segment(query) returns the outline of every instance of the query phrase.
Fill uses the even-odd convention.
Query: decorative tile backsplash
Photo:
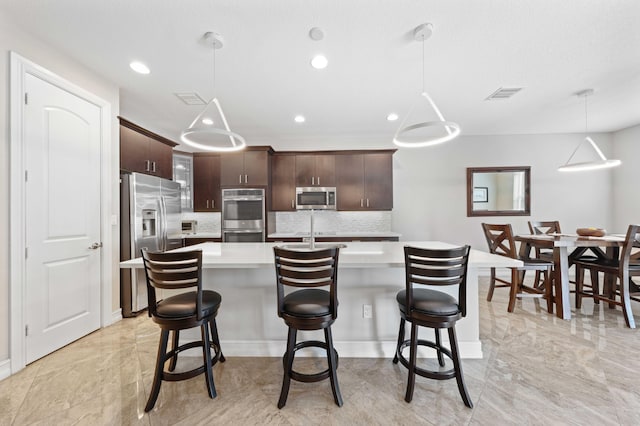
[[[391,232],[391,211],[356,212],[330,211],[314,211],[314,229],[318,232]],[[276,212],[276,229],[268,231],[271,233],[285,233],[308,232],[310,224],[310,211],[299,211],[297,212]]]

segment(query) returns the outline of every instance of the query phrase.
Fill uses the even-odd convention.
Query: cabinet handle
[[[242,175],[239,175],[239,184],[242,184]]]
[[[249,183],[248,182],[248,179],[247,174],[243,175],[245,176],[245,184]]]
[[[212,199],[211,202],[211,208],[214,209],[215,207],[215,200]]]
[[[363,199],[359,200],[361,201],[360,204],[361,207],[363,207]]]
[[[145,160],[145,171],[149,172],[150,170],[150,163],[152,163],[148,160]]]
[[[292,198],[291,203],[291,208],[294,209],[295,208],[294,204],[294,200]]]
[[[367,209],[369,206],[369,200],[368,198],[366,203]]]
[[[152,172],[154,172],[155,174],[156,170],[156,163],[154,160],[152,163],[151,161],[152,167]]]
[[[209,206],[209,200],[206,200],[206,207],[208,210]]]
[[[315,185],[315,177],[312,176],[312,186]]]
[[[317,185],[320,185],[320,177],[317,177]]]

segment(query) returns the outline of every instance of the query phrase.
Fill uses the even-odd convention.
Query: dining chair
[[[400,363],[408,369],[408,377],[405,401],[411,402],[413,395],[416,375],[437,380],[456,379],[459,392],[466,406],[472,408],[473,404],[465,386],[455,330],[456,322],[466,316],[466,288],[467,269],[470,247],[466,246],[448,249],[429,249],[404,246],[405,266],[405,289],[397,293],[396,297],[401,317],[397,344],[393,364]],[[440,368],[436,371],[417,366],[417,346],[424,346],[435,349]],[[418,338],[418,330],[420,326],[434,329],[435,341],[430,341]],[[451,351],[441,344],[440,329],[447,329]],[[411,339],[405,340],[405,322],[411,323]],[[439,290],[443,287],[455,287],[457,297]],[[444,354],[451,360],[454,367],[447,370],[442,369],[445,365]],[[402,353],[406,347],[410,347],[410,360],[406,359]]]
[[[640,225],[629,225],[619,257],[615,259],[605,259],[601,258],[591,259],[578,259],[574,261],[577,276],[576,293],[578,298],[587,297],[608,302],[610,307],[617,305],[621,306],[627,327],[636,328],[630,301],[640,302],[640,286],[633,281],[633,277],[640,277]],[[584,286],[583,274],[578,274],[578,270],[591,270],[592,287],[591,291],[585,291]],[[601,271],[605,276],[605,283],[602,294],[599,292],[598,275]]]
[[[509,287],[510,291],[508,307],[508,312],[513,312],[517,298],[528,297],[541,297],[546,299],[548,312],[553,313],[553,297],[551,275],[553,263],[545,260],[533,258],[519,258],[513,235],[511,224],[493,224],[481,223],[490,253],[521,260],[524,266],[511,268],[511,277],[508,281],[496,275],[496,268],[491,268],[490,277],[490,286],[486,300],[491,302],[495,287]],[[535,281],[533,287],[524,285],[524,275],[525,271],[540,271],[543,276],[542,282]],[[495,284],[498,282],[503,284]]]
[[[171,253],[167,252],[155,253],[142,249],[142,256],[147,281],[148,303],[148,314],[161,329],[161,333],[153,382],[145,409],[146,413],[153,409],[159,394],[162,381],[176,381],[188,379],[204,373],[209,398],[216,398],[216,393],[211,366],[226,361],[221,351],[215,318],[221,303],[221,295],[215,291],[202,289],[202,250]],[[203,355],[203,364],[188,371],[174,372],[180,352],[201,346]],[[179,344],[180,331],[199,326],[201,330],[201,340]],[[184,291],[181,293],[160,299],[156,293],[157,288]],[[173,332],[171,349],[167,352],[169,333]],[[164,369],[168,360],[170,364]],[[214,357],[210,354],[214,349]]]
[[[277,301],[277,312],[288,327],[288,335],[286,351],[283,357],[284,372],[281,392],[277,407],[283,409],[287,399],[291,380],[303,382],[317,382],[329,377],[335,404],[342,407],[343,403],[337,378],[338,355],[333,345],[331,326],[337,318],[338,299],[337,294],[337,279],[339,251],[338,247],[315,250],[291,250],[275,246],[274,250],[276,277]],[[328,368],[323,371],[312,374],[295,371],[293,367],[295,354],[299,349],[318,346],[326,351]],[[325,341],[309,340],[297,342],[297,330],[324,330]]]
[[[528,221],[528,226],[531,234],[534,235],[561,233],[559,221]],[[553,263],[554,260],[553,255],[553,250],[550,249],[535,247],[535,258],[538,259]],[[540,282],[541,276],[541,271],[536,271],[534,280],[537,286]]]

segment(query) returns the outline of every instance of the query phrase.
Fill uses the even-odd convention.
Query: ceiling
[[[589,131],[612,132],[640,123],[640,1],[634,0],[437,1],[433,0],[135,0],[88,1],[84,0],[0,0],[0,12],[34,35],[120,87],[120,115],[175,141],[203,107],[185,105],[174,93],[195,92],[208,101],[214,94],[212,49],[201,43],[204,32],[214,31],[222,35],[226,46],[216,52],[216,94],[232,129],[244,137],[251,146],[288,140],[289,146],[335,149],[349,139],[371,140],[372,147],[389,146],[399,122],[387,122],[386,115],[395,111],[403,120],[422,88],[422,45],[411,37],[414,28],[427,21],[434,25],[433,35],[424,43],[426,88],[446,118],[460,124],[463,135],[564,133],[581,132],[585,129],[584,101],[574,94],[589,87],[596,91],[589,99]],[[524,87],[509,100],[484,100],[499,87]],[[309,65],[311,57],[321,51],[330,62],[325,70],[316,70]],[[132,72],[128,64],[136,59],[149,65],[152,74],[145,76]],[[313,26],[325,31],[322,41],[313,41],[308,34]],[[298,125],[292,118],[303,113],[307,122]]]

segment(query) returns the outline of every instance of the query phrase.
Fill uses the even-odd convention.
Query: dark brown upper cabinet
[[[296,169],[296,156],[287,154],[276,154],[272,156],[271,183],[271,210],[276,211],[295,211]]]
[[[193,178],[194,182],[193,201],[193,207],[195,212],[217,212],[221,211],[220,167],[220,155],[205,153],[197,153],[193,155]]]
[[[331,154],[297,154],[295,162],[295,173],[296,177],[295,182],[298,187],[309,187],[313,186],[324,187],[333,187],[336,185],[335,172],[335,155]]]
[[[178,144],[147,130],[120,117],[120,169],[129,172],[137,172],[157,176],[168,179],[173,179],[173,148]]]
[[[271,149],[270,147],[247,147],[245,151],[233,153],[226,153],[220,154],[220,184],[224,187],[238,187],[269,186],[269,156]]]
[[[337,197],[337,210],[355,211],[378,210],[391,210],[393,206],[393,174],[392,157],[394,150],[360,154],[354,153],[336,155]]]

